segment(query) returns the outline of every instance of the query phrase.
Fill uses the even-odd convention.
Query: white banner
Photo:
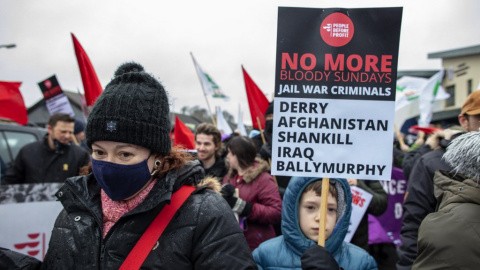
[[[63,184],[61,183],[48,183],[46,184],[27,184],[5,185],[0,186],[0,230],[1,234],[0,241],[0,247],[6,248],[38,259],[43,260],[47,250],[55,220],[63,207],[61,203],[57,201],[54,195]]]
[[[63,208],[61,203],[57,201],[51,201],[47,202],[38,202],[11,204],[6,204],[0,205],[0,213],[2,221],[0,224],[0,229],[2,236],[0,239],[0,246],[11,250],[43,260],[47,250],[55,220],[60,212]]]
[[[345,237],[344,242],[350,242],[367,210],[368,207],[371,202],[373,196],[369,193],[362,189],[355,186],[350,186],[352,195],[352,211],[350,221],[350,225],[348,229],[347,235]]]

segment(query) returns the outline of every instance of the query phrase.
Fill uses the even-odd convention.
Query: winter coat
[[[207,176],[209,176],[217,178],[217,180],[221,183],[223,179],[223,177],[227,174],[228,170],[225,164],[225,159],[222,157],[217,157],[214,164],[209,168],[207,169],[204,168],[206,177]]]
[[[75,176],[79,175],[80,168],[86,166],[90,161],[90,154],[82,148],[73,144],[69,146],[65,147],[60,150],[52,150],[48,144],[47,134],[43,141],[39,141],[28,144],[23,147],[18,154],[13,165],[8,170],[6,174],[2,179],[3,184],[15,184],[34,183],[34,184],[55,182],[62,183],[69,177]]]
[[[69,178],[56,195],[65,208],[55,222],[48,250],[42,266],[43,269],[118,269],[141,236],[166,203],[169,203],[172,193],[184,185],[194,185],[203,179],[203,169],[198,161],[186,163],[181,169],[170,171],[159,179],[143,202],[118,220],[103,239],[102,234],[103,227],[100,189],[93,175]],[[141,269],[255,269],[255,264],[249,251],[248,246],[229,206],[219,194],[205,186],[201,187],[198,187],[178,210],[170,222],[143,264]],[[219,184],[213,179],[209,179],[206,184],[219,189]]]
[[[435,188],[435,195],[438,201],[438,211],[427,216],[422,223],[419,230],[418,245],[418,256],[412,268],[413,269],[477,269],[480,265],[480,253],[478,248],[480,244],[480,237],[478,233],[480,230],[480,187],[476,180],[468,179],[459,174],[455,175],[444,171],[437,171],[434,178]]]
[[[252,203],[252,212],[245,218],[244,229],[244,234],[252,252],[261,243],[276,236],[273,225],[281,222],[281,214],[282,202],[278,190],[272,177],[268,172],[269,166],[265,161],[257,158],[254,165],[240,178],[231,168],[223,180],[224,184],[229,183],[239,190],[239,197],[247,202]]]
[[[404,155],[401,168],[403,169],[404,176],[408,179],[415,164],[418,159],[423,155],[433,150],[432,149],[428,144],[425,144],[420,147],[410,151],[406,152]]]
[[[261,244],[253,253],[253,255],[259,269],[301,269],[301,256],[308,248],[317,243],[305,237],[299,226],[298,211],[299,203],[301,195],[307,185],[320,179],[318,178],[292,177],[286,191],[283,199],[282,216],[282,235]],[[352,197],[348,183],[345,179],[331,179],[335,181],[335,186],[337,190],[337,222],[331,236],[326,241],[324,245],[337,262],[344,269],[378,269],[375,260],[364,250],[354,245],[344,241],[350,222]]]
[[[368,252],[369,250],[368,239],[369,241],[369,236],[368,229],[369,231],[368,216],[370,214],[376,216],[382,215],[386,210],[388,206],[388,196],[383,187],[381,183],[377,180],[358,180],[357,185],[360,188],[371,194],[373,196],[365,214],[359,224],[350,242],[353,244],[362,248]]]
[[[449,171],[453,168],[441,159],[446,150],[443,148],[426,153],[419,158],[411,173],[407,186],[407,192],[403,207],[402,227],[400,235],[402,242],[397,251],[399,259],[397,266],[397,270],[403,270],[410,269],[417,255],[417,248],[418,230],[423,219],[430,213],[434,212],[437,203],[433,191],[433,179],[435,171],[440,170],[445,170]]]

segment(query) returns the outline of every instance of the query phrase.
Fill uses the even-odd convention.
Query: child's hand
[[[327,249],[321,246],[317,245],[313,245],[308,249],[305,252],[301,257],[301,266],[303,270],[339,270],[341,269],[338,264],[328,251]]]
[[[347,180],[350,186],[357,186],[358,182],[357,179],[353,179],[347,178]]]

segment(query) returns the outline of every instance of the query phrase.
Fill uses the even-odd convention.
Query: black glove
[[[338,264],[328,251],[327,249],[321,246],[317,245],[313,245],[308,249],[305,252],[301,257],[301,266],[303,270],[339,270],[341,269]]]
[[[251,203],[247,202],[240,198],[235,197],[233,196],[235,192],[235,187],[230,184],[226,184],[222,186],[222,188],[221,193],[223,198],[224,198],[235,213],[242,217],[248,216],[251,212],[253,207]]]

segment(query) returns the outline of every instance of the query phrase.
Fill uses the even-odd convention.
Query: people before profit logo
[[[325,43],[331,46],[336,47],[340,47],[348,44],[351,40],[354,34],[354,27],[353,23],[349,17],[342,13],[337,12],[327,16],[320,26],[320,34]]]
[[[34,257],[40,254],[40,251],[42,251],[41,255],[42,260],[45,254],[45,234],[43,233],[32,233],[27,235],[30,240],[31,238],[31,241],[14,244],[15,250],[23,254],[27,254],[30,256],[34,256]]]

